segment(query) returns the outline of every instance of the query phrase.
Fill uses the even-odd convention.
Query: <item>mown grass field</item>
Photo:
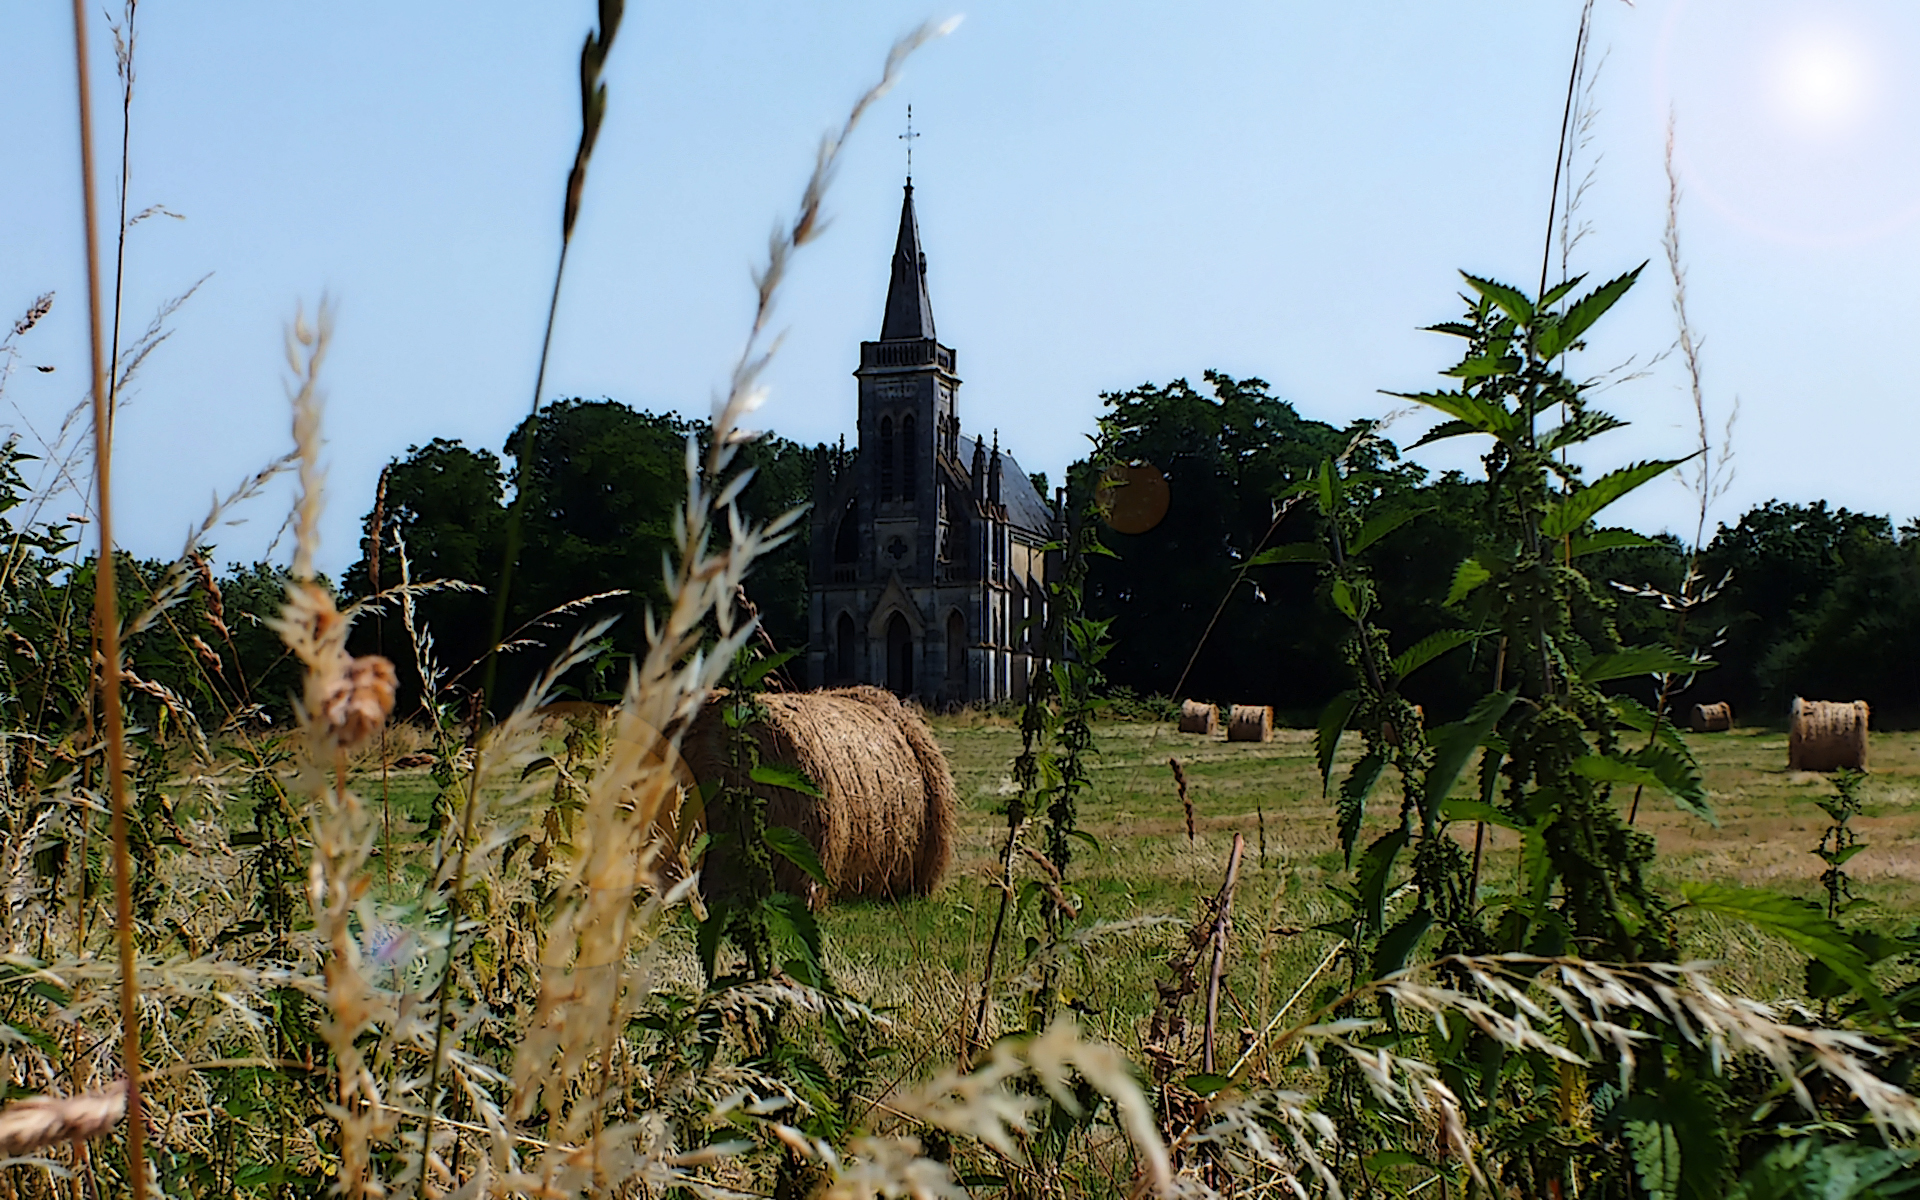
[[[1295,1005],[1296,1013],[1347,973],[1344,960],[1327,961],[1339,939],[1311,928],[1346,911],[1330,888],[1348,882],[1329,802],[1321,797],[1309,730],[1282,729],[1269,745],[1238,744],[1176,733],[1170,724],[1113,722],[1098,725],[1093,791],[1081,808],[1080,823],[1098,845],[1077,844],[1066,890],[1082,909],[1083,940],[1062,961],[1063,992],[1088,1027],[1129,1048],[1139,1045],[1167,961],[1221,881],[1234,834],[1247,837],[1222,1007],[1223,1045],[1237,1051],[1246,1030],[1260,1027],[1323,968]],[[931,718],[948,756],[962,803],[959,846],[948,882],[934,896],[891,903],[839,902],[820,914],[834,971],[848,992],[890,1012],[899,1024],[902,1076],[951,1057],[972,1013],[999,898],[994,881],[1019,730],[1005,719],[973,713]],[[1811,852],[1828,820],[1814,801],[1832,790],[1826,776],[1787,771],[1784,732],[1746,729],[1690,739],[1703,765],[1719,825],[1708,825],[1650,794],[1643,801],[1637,825],[1658,837],[1660,883],[1700,880],[1756,886],[1820,900],[1822,862]],[[1854,823],[1868,848],[1847,864],[1859,894],[1873,903],[1849,917],[1904,934],[1920,917],[1920,733],[1874,734],[1866,813]],[[1713,915],[1682,914],[1687,953],[1722,963],[1718,978],[1747,994],[1771,1000],[1798,993],[1799,959],[1790,949]],[[1031,900],[1014,917],[998,971],[1001,1020],[1017,1019],[1020,982],[1039,923]],[[433,788],[424,771],[395,772],[390,785],[399,837],[419,839]],[[1514,873],[1516,841],[1490,829],[1485,874],[1489,899],[1496,902]],[[1398,802],[1391,775],[1378,786],[1363,843],[1386,828]],[[1168,762],[1174,756],[1184,764],[1196,818],[1191,842]],[[669,938],[688,985],[696,979],[690,927]],[[1340,772],[1356,751],[1351,736],[1342,746]],[[1022,860],[1021,878],[1038,879],[1038,868]]]
[[[1237,1045],[1240,1028],[1258,1028],[1314,973],[1338,939],[1310,928],[1345,912],[1328,887],[1346,882],[1330,804],[1321,795],[1310,730],[1279,730],[1272,744],[1250,745],[1178,734],[1167,724],[1115,723],[1099,726],[1095,786],[1080,819],[1100,847],[1077,846],[1067,885],[1092,923],[1162,916],[1178,922],[1123,931],[1094,941],[1070,963],[1067,985],[1084,1021],[1122,1044],[1137,1045],[1167,957],[1198,913],[1201,898],[1218,890],[1234,833],[1247,837],[1222,1019]],[[998,897],[992,884],[1019,731],[1006,721],[967,715],[932,719],[948,754],[963,802],[961,843],[949,884],[933,897],[899,904],[839,904],[822,917],[842,974],[854,991],[895,1006],[923,1039],[951,1038],[962,1020],[966,985],[977,983]],[[1814,801],[1832,789],[1825,776],[1787,771],[1785,732],[1740,730],[1690,739],[1704,768],[1720,825],[1711,826],[1650,795],[1643,800],[1637,824],[1658,837],[1660,881],[1706,880],[1770,888],[1819,899],[1822,862],[1811,852],[1828,820]],[[1920,835],[1920,734],[1875,734],[1866,815],[1854,822],[1868,848],[1848,863],[1858,893],[1874,903],[1850,916],[1905,933],[1920,914],[1920,862],[1911,851]],[[1682,915],[1688,951],[1723,963],[1719,978],[1761,999],[1797,993],[1799,961],[1787,948],[1714,916]],[[1488,841],[1486,879],[1496,896],[1513,874],[1515,841],[1503,834]],[[1191,844],[1167,759],[1181,758],[1197,815]],[[1386,827],[1397,802],[1390,777],[1382,781],[1363,841]],[[1008,975],[1020,973],[1025,940],[1038,923],[1029,914],[1013,943]],[[1321,985],[1345,977],[1342,963],[1321,976]],[[1342,747],[1342,763],[1355,753],[1351,736]]]

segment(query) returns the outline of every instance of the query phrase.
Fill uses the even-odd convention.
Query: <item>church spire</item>
[[[925,256],[921,249],[913,201],[913,186],[908,181],[905,191],[896,248],[892,259],[891,276],[880,340],[933,339],[936,335],[925,279]]]

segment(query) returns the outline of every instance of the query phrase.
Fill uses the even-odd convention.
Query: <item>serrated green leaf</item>
[[[769,848],[802,871],[822,887],[830,886],[823,867],[813,846],[798,832],[782,826],[767,826],[762,837]]]
[[[1788,942],[1801,952],[1822,963],[1879,1011],[1886,1004],[1871,975],[1868,959],[1839,926],[1808,901],[1770,891],[1701,883],[1685,883],[1680,889],[1688,907],[1738,920]]]
[[[766,915],[769,927],[778,932],[785,932],[799,945],[811,965],[818,969],[823,959],[821,934],[817,920],[804,899],[786,892],[775,892],[762,902],[762,910]]]
[[[1492,280],[1478,277],[1464,271],[1460,274],[1475,290],[1498,306],[1517,322],[1524,324],[1532,318],[1535,310],[1533,302],[1522,292],[1515,288]]]
[[[1596,656],[1580,672],[1581,678],[1591,685],[1613,680],[1645,675],[1676,674],[1691,674],[1717,666],[1713,660],[1692,657],[1667,647],[1647,646],[1626,649],[1618,652]]]
[[[1441,804],[1439,816],[1445,821],[1454,822],[1474,821],[1514,830],[1525,829],[1524,825],[1509,814],[1493,805],[1477,800],[1461,798],[1450,798]]]
[[[1627,426],[1628,422],[1595,409],[1584,409],[1540,437],[1540,450],[1550,453],[1590,440],[1603,434]]]
[[[1419,908],[1404,917],[1382,936],[1376,947],[1372,968],[1374,979],[1383,978],[1403,969],[1432,923],[1433,917],[1431,910]]]
[[[1631,288],[1646,264],[1644,263],[1632,271],[1602,285],[1570,306],[1563,314],[1544,320],[1535,336],[1535,352],[1544,360],[1551,360],[1570,347]]]
[[[1659,787],[1671,797],[1679,808],[1717,827],[1719,823],[1713,810],[1702,772],[1691,755],[1666,744],[1658,742],[1635,753],[1635,761],[1652,771]]]
[[[1522,368],[1521,360],[1515,356],[1499,354],[1488,354],[1466,359],[1441,373],[1445,375],[1469,380],[1486,378],[1498,375],[1516,373]]]
[[[1475,632],[1466,630],[1447,630],[1432,634],[1422,639],[1393,659],[1391,667],[1396,678],[1404,679],[1423,666],[1454,649],[1472,642],[1480,635]]]
[[[1455,419],[1449,419],[1434,426],[1408,447],[1409,451],[1428,444],[1464,435],[1487,432],[1466,421]]]
[[[1569,553],[1573,558],[1591,553],[1617,549],[1626,549],[1656,546],[1660,544],[1657,540],[1625,529],[1610,528],[1597,530],[1589,534],[1576,534],[1571,538]]]
[[[1548,511],[1541,525],[1541,535],[1555,539],[1577,532],[1601,511],[1633,491],[1689,459],[1659,460],[1640,463],[1608,473],[1587,486],[1575,490],[1549,503]]]
[[[1579,285],[1587,277],[1581,273],[1550,288],[1541,296],[1536,305],[1537,310],[1548,309]]]
[[[1497,436],[1510,430],[1514,422],[1514,416],[1503,408],[1491,404],[1468,392],[1390,393],[1398,398],[1408,399],[1436,409],[1470,427],[1473,431]]]
[[[1356,871],[1356,882],[1360,911],[1370,929],[1377,930],[1383,926],[1385,899],[1394,861],[1408,840],[1408,831],[1402,826],[1382,836],[1367,848]]]
[[[772,672],[801,653],[799,648],[791,648],[754,660],[739,670],[739,685],[744,689],[751,689]]]
[[[1837,867],[1843,865],[1854,856],[1867,848],[1865,843],[1856,843],[1838,851],[1825,853],[1820,856],[1831,866]]]
[[[750,778],[755,783],[787,789],[815,798],[824,798],[824,793],[807,775],[796,767],[781,763],[761,762],[751,769]]]
[[[1314,479],[1320,510],[1323,515],[1330,516],[1334,515],[1340,504],[1342,497],[1342,487],[1340,474],[1330,459],[1323,459],[1318,466]]]
[[[1338,749],[1339,741],[1358,702],[1357,692],[1349,691],[1337,695],[1322,712],[1315,738],[1316,756],[1323,781],[1323,798],[1330,788],[1331,768]]]
[[[1389,533],[1405,524],[1419,514],[1420,508],[1406,505],[1368,518],[1348,549],[1349,554],[1360,554]]]
[[[1618,785],[1649,787],[1659,787],[1659,781],[1650,768],[1603,755],[1589,754],[1575,759],[1570,766],[1574,773],[1599,782]]]
[[[1658,742],[1669,746],[1693,762],[1692,752],[1678,727],[1667,717],[1657,715],[1643,704],[1628,695],[1609,697],[1610,704],[1623,726],[1642,733],[1655,733]]]
[[[1361,826],[1364,820],[1366,800],[1386,766],[1385,756],[1376,750],[1356,761],[1341,786],[1337,809],[1339,821],[1339,833],[1346,864],[1351,867],[1355,847]]]
[[[1682,1171],[1681,1150],[1678,1137],[1670,1123],[1649,1121],[1628,1121],[1625,1130],[1632,1152],[1636,1174],[1644,1191],[1651,1200],[1678,1200]]]
[[[1328,561],[1328,552],[1323,544],[1316,542],[1300,542],[1270,548],[1257,554],[1246,563],[1249,568],[1270,565],[1292,563],[1324,563]]]
[[[1455,572],[1444,604],[1448,607],[1456,606],[1474,590],[1492,578],[1492,572],[1475,557],[1469,557],[1461,562]]]
[[[1488,739],[1519,693],[1516,688],[1483,696],[1463,720],[1441,726],[1430,733],[1429,742],[1433,749],[1433,762],[1425,781],[1424,810],[1436,816],[1474,752]]]
[[[1331,590],[1331,598],[1337,610],[1352,620],[1359,621],[1362,611],[1360,594],[1344,579],[1337,578],[1332,581]]]

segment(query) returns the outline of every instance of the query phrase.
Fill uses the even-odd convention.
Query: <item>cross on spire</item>
[[[907,107],[907,125],[906,132],[896,137],[906,143],[907,163],[906,177],[909,184],[911,183],[911,157],[913,140],[923,135],[913,131],[911,121],[911,107],[910,103]]]

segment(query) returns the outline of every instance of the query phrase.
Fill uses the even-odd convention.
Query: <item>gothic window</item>
[[[964,616],[956,609],[948,618],[946,636],[946,672],[949,698],[964,701],[967,697],[966,628]]]
[[[855,627],[852,617],[843,611],[837,620],[834,643],[836,680],[843,682],[853,682],[855,675]]]
[[[882,416],[880,425],[880,499],[884,501],[892,501],[894,494],[895,463],[893,422],[890,416]]]
[[[859,525],[857,503],[850,501],[840,521],[834,543],[833,560],[836,565],[854,564],[858,558]]]
[[[902,418],[901,429],[902,454],[901,495],[903,500],[912,503],[916,497],[916,483],[918,459],[915,437],[915,418],[909,414]]]

